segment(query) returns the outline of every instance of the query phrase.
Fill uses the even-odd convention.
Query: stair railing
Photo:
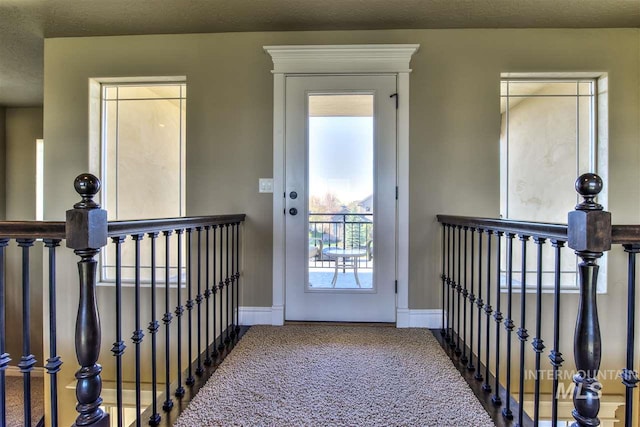
[[[18,284],[6,282],[6,250],[12,239],[22,251],[22,283],[23,350],[18,366],[23,377],[24,403],[23,424],[30,426],[32,421],[31,392],[31,375],[38,362],[32,354],[30,284],[30,250],[37,240],[42,240],[48,252],[48,269],[49,357],[44,367],[50,378],[49,396],[50,409],[45,416],[52,427],[59,425],[59,375],[63,362],[58,354],[57,265],[56,249],[64,242],[78,256],[79,294],[75,331],[77,417],[74,426],[109,426],[114,415],[116,425],[125,426],[124,401],[125,384],[123,373],[127,346],[123,334],[123,313],[133,312],[134,326],[131,337],[135,354],[133,358],[135,407],[135,425],[159,425],[164,416],[167,423],[177,418],[177,410],[173,410],[175,397],[183,408],[232,348],[241,334],[238,313],[241,271],[241,227],[245,214],[107,222],[107,213],[93,200],[100,188],[100,181],[91,174],[81,174],[73,185],[82,198],[66,215],[66,222],[0,222],[0,425],[6,425],[6,371],[15,356],[6,352],[6,288]],[[101,324],[97,294],[100,272],[100,253],[111,250],[115,262],[112,286],[115,304],[115,325]],[[115,409],[109,413],[102,410],[102,365],[115,362]],[[142,403],[143,374],[146,367],[151,367],[151,396],[148,408]],[[115,338],[112,349],[113,361],[100,354],[102,339],[107,336]],[[126,277],[123,267],[133,269],[129,284],[133,289],[133,301],[122,297]],[[128,237],[134,253],[133,265],[124,266],[123,245]],[[143,262],[141,245],[144,240],[150,248],[150,255]],[[143,320],[149,320],[147,331],[151,337],[144,340]],[[142,318],[144,306],[150,307],[150,320]],[[165,342],[158,344],[158,334],[163,329]],[[158,241],[163,249],[164,260],[157,251]],[[149,300],[143,300],[142,289],[150,295]],[[164,366],[158,367],[158,359],[164,359]],[[148,278],[140,273],[146,268]],[[142,351],[143,342],[148,346]]]
[[[573,356],[576,368],[573,399],[575,426],[595,426],[601,424],[598,417],[602,392],[599,373],[603,352],[597,307],[598,261],[613,245],[621,245],[628,254],[628,276],[626,365],[619,373],[626,389],[625,404],[625,427],[633,426],[634,390],[638,382],[638,371],[634,368],[635,354],[636,255],[640,250],[640,225],[611,225],[611,216],[595,200],[603,185],[600,176],[585,173],[576,180],[576,190],[583,199],[568,216],[568,225],[442,215],[437,217],[442,226],[442,326],[440,334],[456,361],[470,372],[484,395],[485,407],[491,412],[500,412],[503,422],[537,426],[541,421],[541,357],[549,345],[548,358],[552,368],[551,424],[557,425],[559,414],[560,371],[565,361],[561,349],[561,325],[562,277],[567,274],[562,267],[562,248],[567,244],[579,258],[577,282],[579,295],[577,316],[573,338]],[[532,356],[535,374],[532,415],[524,412],[526,360]],[[547,291],[552,291],[552,336],[544,339],[542,325],[545,315],[542,295]],[[514,250],[517,238],[520,242],[520,266],[514,266]],[[544,265],[543,249],[553,252],[553,262]],[[545,289],[544,282],[551,271],[552,277],[550,289]],[[518,391],[512,389],[514,374],[518,376]],[[515,306],[514,294],[520,291],[519,308]],[[532,352],[526,349],[526,341],[531,338]],[[516,307],[520,313],[519,319],[514,318],[513,312]],[[534,316],[527,315],[532,305],[535,311]],[[519,342],[519,348],[513,349],[513,342]],[[533,293],[532,298],[527,298],[527,290]],[[536,261],[532,270],[531,257]],[[533,325],[526,322],[533,317]],[[533,248],[533,257],[527,254]]]

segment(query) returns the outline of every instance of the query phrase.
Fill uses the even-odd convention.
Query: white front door
[[[396,304],[396,105],[397,79],[395,75],[366,75],[326,76],[287,76],[285,84],[285,250],[286,254],[285,289],[285,320],[385,322],[395,322]]]

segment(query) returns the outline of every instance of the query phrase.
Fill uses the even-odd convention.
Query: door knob
[[[290,208],[289,211],[289,213],[293,216],[297,215],[298,211],[297,208]]]

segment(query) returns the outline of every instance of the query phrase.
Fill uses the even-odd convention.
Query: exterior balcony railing
[[[373,213],[347,213],[343,212],[327,213],[310,212],[309,217],[309,268],[333,268],[333,258],[327,253],[332,249],[358,249],[366,251],[366,256],[358,258],[359,269],[373,269]]]

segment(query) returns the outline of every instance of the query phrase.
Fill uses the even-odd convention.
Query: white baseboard
[[[249,326],[254,325],[272,325],[273,317],[273,311],[271,307],[239,307],[239,324]]]
[[[399,328],[424,328],[435,329],[441,327],[442,317],[442,310],[438,309],[398,309],[396,325]],[[273,306],[271,307],[239,307],[239,323],[246,326],[255,325],[267,325],[280,326],[284,324],[284,306]]]
[[[8,366],[5,371],[6,376],[15,377],[21,377],[24,375],[17,366]],[[32,371],[31,372],[31,376],[36,377],[44,377],[45,372],[45,368],[41,367],[34,367]]]
[[[272,316],[271,325],[276,326],[280,326],[284,325],[284,306],[280,305],[281,306],[275,306],[275,305],[271,308],[272,312]]]
[[[442,320],[442,310],[438,309],[398,309],[397,314],[397,328],[425,328],[432,329],[441,328]]]

